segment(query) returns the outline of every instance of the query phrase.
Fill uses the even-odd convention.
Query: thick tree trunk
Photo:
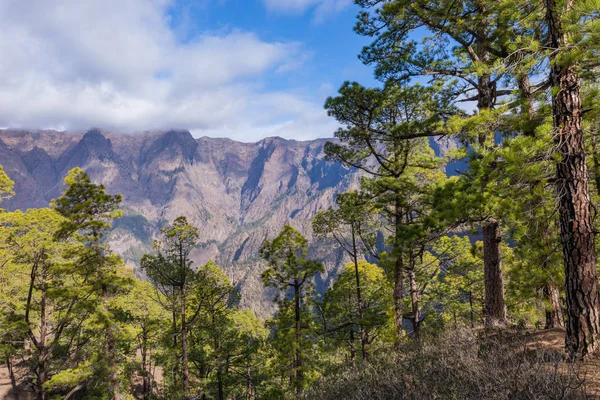
[[[596,267],[595,238],[592,207],[589,192],[589,175],[587,167],[582,124],[582,111],[579,78],[576,65],[563,65],[553,55],[550,78],[553,88],[553,119],[555,143],[561,159],[557,164],[557,193],[559,200],[560,237],[562,244],[566,278],[567,324],[566,347],[572,359],[582,359],[600,348],[600,305],[598,295],[598,283]],[[545,2],[550,46],[557,51],[567,46],[567,37],[561,26],[560,15],[570,10],[557,10],[555,0],[546,0]],[[567,3],[568,8],[572,8],[572,3]]]
[[[563,316],[560,299],[560,293],[559,288],[553,284],[549,284],[544,287],[543,291],[546,303],[546,316],[545,329],[558,328],[564,328],[564,323]]]
[[[501,238],[498,220],[492,219],[483,226],[484,266],[485,294],[485,301],[486,317],[485,322],[486,326],[500,326],[506,324],[506,309],[505,305],[500,252]],[[496,98],[496,85],[489,74],[482,74],[478,80],[478,106],[479,110],[488,110],[495,106]],[[494,131],[480,135],[479,142],[483,148],[491,148],[494,143]],[[489,62],[489,54],[485,51],[481,56],[484,61]],[[487,37],[486,33],[481,37]],[[481,47],[485,48],[484,42]]]
[[[506,312],[502,276],[500,252],[501,239],[498,221],[492,219],[483,227],[484,265],[486,326],[503,325],[506,321]],[[490,45],[489,32],[489,13],[485,1],[479,1],[478,6],[481,19],[476,38],[475,45],[479,60],[475,60],[486,65],[492,65],[492,56],[489,50]],[[490,73],[483,73],[478,78],[477,86],[478,100],[477,106],[480,112],[493,109],[497,100],[497,84]],[[480,133],[479,142],[482,149],[490,149],[494,147],[495,131]],[[489,178],[485,176],[484,183]]]
[[[506,308],[504,298],[504,289],[501,266],[500,244],[501,240],[499,225],[497,221],[493,220],[483,227],[484,259],[484,273],[486,326],[490,327],[497,326],[501,326],[507,324],[506,313]]]
[[[46,349],[39,351],[39,357],[38,366],[36,386],[37,396],[37,400],[47,400],[47,393],[43,385],[46,383],[47,379],[46,365],[46,361],[48,354],[47,350]]]

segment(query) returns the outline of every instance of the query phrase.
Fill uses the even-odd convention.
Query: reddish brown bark
[[[492,219],[482,227],[483,232],[484,260],[485,300],[486,317],[485,322],[486,326],[505,325],[506,321],[506,310],[504,298],[504,290],[502,276],[500,250],[501,238],[498,220]],[[478,98],[477,106],[480,111],[489,110],[494,107],[497,99],[497,83],[488,72],[479,76],[477,84]],[[488,33],[486,24],[482,24],[478,33],[479,38],[476,42],[480,60],[489,66],[491,62],[491,55],[489,51]],[[479,143],[483,149],[494,147],[494,131],[480,134]],[[482,17],[488,13],[485,4],[480,3]]]
[[[504,297],[504,288],[502,276],[501,259],[501,253],[500,246],[502,241],[499,224],[496,219],[491,219],[488,223],[482,226],[483,236],[484,281],[485,291],[485,325],[489,327],[503,325],[507,324],[506,315],[506,309]],[[487,104],[491,106],[493,102],[492,98],[487,98]],[[480,139],[481,145],[486,146],[486,139]],[[493,92],[486,90],[485,94],[491,95]],[[480,99],[480,104],[484,103]]]
[[[557,193],[559,200],[560,235],[563,251],[566,281],[567,324],[566,347],[572,359],[583,359],[589,354],[597,351],[600,345],[600,305],[598,297],[598,287],[592,206],[589,193],[589,174],[586,161],[582,123],[582,110],[580,88],[580,78],[575,64],[563,64],[555,58],[558,52],[567,46],[567,36],[562,27],[560,16],[569,10],[558,10],[555,0],[545,0],[547,25],[550,45],[554,50],[552,54],[550,78],[553,89],[552,101],[554,134],[556,149],[561,158],[557,165]],[[567,3],[566,8],[572,8],[572,3]]]
[[[485,322],[488,327],[505,325],[507,323],[506,314],[506,307],[504,299],[504,287],[501,266],[501,261],[500,246],[501,238],[499,224],[496,220],[493,220],[483,227],[484,259],[484,275],[485,297]]]
[[[564,322],[563,315],[560,298],[560,293],[559,289],[556,285],[552,284],[548,284],[543,288],[544,295],[546,302],[546,316],[545,329],[560,328],[564,328]]]

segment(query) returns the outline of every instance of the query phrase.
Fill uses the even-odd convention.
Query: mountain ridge
[[[310,221],[317,211],[333,205],[336,194],[357,186],[359,176],[357,172],[325,160],[323,146],[328,139],[301,141],[272,137],[253,143],[246,143],[224,138],[193,138],[189,131],[175,130],[128,135],[117,134],[93,128],[83,133],[50,131],[0,130],[0,163],[15,182],[15,196],[2,205],[10,210],[44,207],[61,194],[64,176],[71,168],[78,166],[84,169],[92,179],[105,185],[109,193],[123,194],[123,218],[115,222],[109,245],[134,269],[142,253],[151,251],[152,240],[160,227],[183,214],[199,229],[201,243],[192,255],[197,266],[213,258],[239,286],[245,303],[263,317],[272,311],[259,277],[264,266],[257,256],[261,243],[268,237],[275,236],[284,225],[291,224],[312,239]],[[343,256],[329,247],[311,245],[310,255],[324,261],[328,271],[317,280],[317,286],[324,287],[340,266]]]

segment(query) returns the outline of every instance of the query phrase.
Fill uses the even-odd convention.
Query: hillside
[[[52,199],[60,195],[65,174],[76,165],[82,168],[95,180],[105,184],[109,193],[122,193],[124,215],[116,224],[110,240],[111,249],[122,255],[129,267],[135,268],[140,256],[150,250],[154,236],[162,225],[180,215],[185,215],[199,229],[201,245],[193,253],[195,265],[214,259],[242,289],[244,302],[262,314],[269,313],[269,302],[264,301],[262,285],[258,278],[261,267],[256,255],[264,239],[274,235],[286,224],[291,224],[310,237],[310,220],[318,210],[332,205],[335,195],[355,185],[358,179],[356,173],[324,159],[323,146],[326,140],[300,142],[278,138],[268,138],[256,143],[243,143],[225,139],[204,138],[194,139],[188,131],[153,132],[134,135],[119,135],[92,129],[83,134],[46,131],[37,132],[10,130],[0,131],[0,160],[9,176],[16,182],[14,197],[4,204],[10,210],[47,206]],[[314,256],[326,261],[328,273],[316,283],[323,287],[340,264],[339,253],[328,251],[326,255],[315,248],[311,249]]]

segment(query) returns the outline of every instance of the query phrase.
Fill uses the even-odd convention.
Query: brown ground
[[[501,341],[509,341],[515,344],[515,348],[523,350],[529,355],[541,354],[554,355],[567,359],[567,354],[565,350],[565,330],[561,328],[552,328],[554,329],[542,330],[515,331],[505,330],[500,332],[484,335],[491,340],[496,340],[501,335]],[[562,364],[562,367],[565,371],[572,367],[584,381],[590,399],[600,399],[600,354],[594,357],[590,357],[583,363],[578,363],[574,364],[566,363]]]
[[[501,336],[501,340],[510,340],[512,343],[519,344],[518,348],[523,349],[527,353],[533,354],[542,352],[548,354],[553,354],[566,356],[564,349],[565,331],[561,329],[552,329],[548,330],[539,330],[522,332],[512,331],[504,331],[486,335],[489,340],[496,340]],[[600,399],[600,356],[586,360],[584,363],[572,365],[564,364],[564,368],[574,368],[578,371],[578,375],[584,379],[590,399]],[[18,400],[11,394],[12,390],[9,375],[6,367],[3,363],[0,367],[0,399],[5,400]],[[19,400],[29,400],[33,398],[26,393],[23,392],[19,394]]]

